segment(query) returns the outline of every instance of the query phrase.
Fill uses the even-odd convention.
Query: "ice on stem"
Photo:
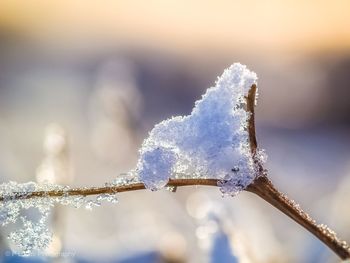
[[[4,226],[10,223],[20,223],[21,227],[9,234],[9,238],[16,247],[15,253],[20,255],[27,256],[31,255],[36,252],[41,253],[51,243],[52,233],[48,228],[47,223],[51,209],[55,204],[68,205],[72,206],[76,208],[84,207],[88,209],[101,205],[101,202],[106,202],[117,203],[116,193],[110,194],[101,194],[91,198],[80,195],[69,195],[70,188],[66,186],[62,186],[51,184],[37,184],[32,182],[21,184],[14,182],[0,184],[0,194],[3,199],[0,203],[0,225]],[[62,196],[50,197],[45,194],[40,197],[25,198],[30,197],[33,192],[47,192],[58,191],[63,192]],[[33,208],[38,210],[38,220],[33,220],[24,215],[28,209]],[[119,186],[131,181],[129,180],[112,182],[109,186]]]

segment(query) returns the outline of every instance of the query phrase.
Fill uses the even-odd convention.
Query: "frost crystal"
[[[22,249],[22,252],[18,253],[24,256],[30,255],[34,250],[40,251],[45,249],[51,240],[52,234],[47,228],[46,221],[46,217],[41,218],[39,222],[33,222],[29,220],[24,217],[22,217],[23,224],[23,228],[11,233],[9,236],[10,239]]]
[[[23,227],[9,234],[9,239],[16,245],[19,250],[14,252],[20,255],[27,256],[37,252],[43,251],[51,242],[52,234],[47,227],[47,223],[51,208],[57,203],[64,205],[70,205],[76,208],[84,207],[89,210],[96,206],[100,206],[102,201],[117,203],[116,192],[112,194],[100,194],[94,199],[79,195],[69,195],[70,187],[50,184],[37,184],[32,182],[23,184],[13,182],[0,184],[0,195],[3,200],[0,203],[0,224],[3,226],[12,223],[21,222]],[[39,220],[32,220],[27,217],[21,215],[31,208],[38,209]],[[114,186],[121,185],[135,181],[129,178],[126,178],[107,185]],[[63,192],[63,195],[55,197],[48,197],[47,191],[59,192]],[[30,195],[34,192],[44,192],[43,196],[39,197],[34,197]]]
[[[197,101],[191,115],[174,117],[157,124],[150,133],[148,138],[143,142],[137,167],[138,176],[148,189],[155,190],[164,187],[170,178],[212,178],[220,180],[221,191],[226,194],[235,195],[253,181],[256,175],[252,158],[249,147],[247,124],[249,114],[245,110],[246,102],[244,98],[253,84],[257,83],[257,77],[255,73],[249,70],[243,65],[236,63],[226,69],[217,81],[215,86],[208,89],[201,99]]]

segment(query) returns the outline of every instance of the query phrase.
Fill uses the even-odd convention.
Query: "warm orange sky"
[[[190,1],[168,0],[127,1],[111,0],[9,0],[2,0],[0,6],[0,25],[36,39],[52,42],[73,43],[88,41],[116,44],[133,43],[173,49],[190,49],[211,48],[227,50],[233,48],[258,48],[262,50],[291,51],[321,51],[325,50],[338,51],[350,50],[350,0],[311,0],[307,1],[295,0],[272,0],[268,1],[254,0],[232,0],[210,1],[200,0]]]

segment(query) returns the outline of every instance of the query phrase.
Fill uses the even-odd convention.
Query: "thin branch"
[[[255,105],[256,86],[253,85],[250,90],[246,99],[247,100],[246,109],[250,114],[248,121],[249,142],[253,159],[258,168],[259,175],[255,181],[246,188],[246,190],[257,195],[266,201],[309,231],[331,249],[342,259],[350,259],[350,249],[346,242],[337,238],[334,232],[323,225],[319,225],[293,201],[289,199],[275,188],[271,181],[267,178],[265,170],[256,155],[258,148],[255,131],[254,109]],[[79,188],[64,190],[41,191],[37,191],[29,193],[14,193],[13,199],[25,199],[43,197],[78,196],[86,196],[102,194],[111,194],[146,189],[142,183],[132,183],[127,185],[84,188]],[[218,179],[170,179],[166,186],[170,187],[193,186],[199,185],[210,186],[217,186]],[[0,195],[0,201],[4,201],[4,197]]]
[[[35,191],[28,193],[24,193],[18,192],[11,195],[11,200],[16,199],[25,199],[45,197],[51,197],[74,196],[87,196],[103,194],[113,194],[146,189],[143,183],[131,183],[131,184],[116,186],[93,187],[87,188],[74,188],[66,190],[57,190],[39,191]],[[200,185],[213,186],[217,186],[218,179],[170,179],[166,187],[172,187],[191,186]],[[4,201],[5,196],[0,196],[0,201]]]
[[[300,206],[290,199],[285,195],[277,190],[269,179],[265,176],[261,176],[255,180],[253,184],[249,185],[246,190],[253,193],[257,195],[266,201],[286,215],[302,226],[314,235],[338,255],[341,259],[345,260],[350,258],[350,250],[349,246],[346,242],[339,239],[333,231],[323,224],[319,224],[300,208]]]

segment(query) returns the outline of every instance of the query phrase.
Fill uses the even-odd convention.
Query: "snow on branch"
[[[249,142],[248,123],[250,113],[246,111],[247,100],[245,99],[251,87],[257,84],[257,77],[255,73],[249,70],[243,65],[236,63],[226,69],[217,81],[215,86],[208,89],[201,99],[197,101],[190,115],[173,117],[156,125],[142,145],[140,152],[140,157],[137,167],[137,174],[146,187],[152,190],[160,189],[168,183],[169,178],[212,178],[221,180],[221,191],[226,194],[235,195],[253,181],[257,175],[256,169],[253,160]]]
[[[32,183],[20,184],[13,182],[5,183],[0,185],[0,224],[4,226],[10,223],[22,222],[23,228],[16,230],[9,235],[10,240],[16,244],[19,249],[17,253],[27,255],[44,249],[48,246],[52,236],[46,225],[50,210],[56,203],[89,209],[100,205],[104,201],[116,203],[117,199],[116,194],[127,191],[133,191],[147,188],[153,190],[157,190],[165,187],[173,191],[180,186],[200,185],[219,186],[223,194],[233,196],[244,190],[254,193],[291,218],[316,236],[342,259],[350,258],[350,249],[347,243],[339,239],[334,232],[322,224],[318,224],[293,201],[277,190],[268,178],[264,165],[267,157],[264,151],[258,148],[255,134],[254,109],[256,103],[257,77],[255,73],[249,70],[243,65],[236,63],[226,69],[217,81],[215,86],[208,89],[201,99],[197,101],[190,115],[182,117],[174,117],[157,124],[143,143],[140,151],[140,155],[136,168],[123,177],[101,187],[79,188],[49,184],[40,184]],[[20,212],[30,208],[36,208],[41,216],[38,220],[34,221],[28,218]]]

